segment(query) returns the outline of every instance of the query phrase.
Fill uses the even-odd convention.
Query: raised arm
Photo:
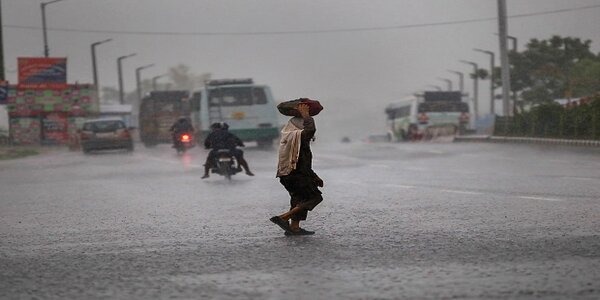
[[[303,141],[307,141],[313,138],[315,134],[316,130],[314,119],[310,116],[309,111],[309,106],[305,104],[300,104],[297,108],[300,114],[303,119],[303,124],[302,139]]]

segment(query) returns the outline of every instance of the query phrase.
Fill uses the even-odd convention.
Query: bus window
[[[181,104],[177,102],[172,100],[160,100],[155,102],[155,109],[156,111],[169,112],[179,112]]]
[[[253,88],[253,104],[267,104],[267,99],[263,88]]]
[[[247,87],[237,87],[235,88],[221,88],[215,89],[210,91],[209,102],[211,106],[245,106],[252,105],[252,99],[251,88]]]

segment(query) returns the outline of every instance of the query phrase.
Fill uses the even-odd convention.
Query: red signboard
[[[19,80],[18,84],[19,88],[28,89],[61,89],[66,88],[66,58],[27,57],[19,57],[18,62]]]

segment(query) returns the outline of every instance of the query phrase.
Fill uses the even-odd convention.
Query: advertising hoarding
[[[18,86],[22,89],[61,89],[66,88],[67,85],[66,80],[67,62],[66,58],[30,57],[18,57]]]

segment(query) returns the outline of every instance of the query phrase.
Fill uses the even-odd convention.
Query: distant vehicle
[[[176,138],[177,138],[174,145],[173,145],[179,155],[180,154],[186,152],[186,151],[194,146],[194,139],[192,134],[190,133],[182,133],[178,134]]]
[[[436,136],[461,134],[465,132],[468,126],[470,120],[469,107],[467,103],[462,101],[462,96],[460,92],[437,92],[426,92],[422,95],[417,95],[389,105],[385,111],[388,116],[388,123],[389,133],[393,141],[408,140],[412,140],[424,138],[430,138]]]
[[[208,81],[203,88],[193,92],[190,102],[191,109],[190,116],[195,128],[204,135],[208,135],[211,124],[218,122],[226,122],[229,126],[229,130],[243,141],[256,141],[259,147],[270,147],[279,135],[278,111],[269,87],[265,85],[255,85],[252,79],[226,79]]]
[[[139,128],[140,138],[143,144],[147,147],[151,147],[161,143],[172,143],[172,136],[169,129],[178,118],[183,115],[188,116],[190,112],[189,97],[189,92],[180,90],[173,91],[154,91],[142,99],[139,111]],[[193,124],[195,128],[197,124]]]
[[[411,132],[412,127],[416,126],[417,122],[418,100],[416,97],[411,97],[389,105],[388,106],[385,111],[388,117],[387,119],[389,135],[391,141],[399,141],[408,140],[412,137],[408,133]]]
[[[132,137],[130,133],[130,128],[127,128],[122,120],[118,119],[96,119],[85,121],[79,131],[79,138],[81,142],[82,151],[85,153],[96,150],[119,149],[125,149],[128,151],[133,151],[134,147]]]

